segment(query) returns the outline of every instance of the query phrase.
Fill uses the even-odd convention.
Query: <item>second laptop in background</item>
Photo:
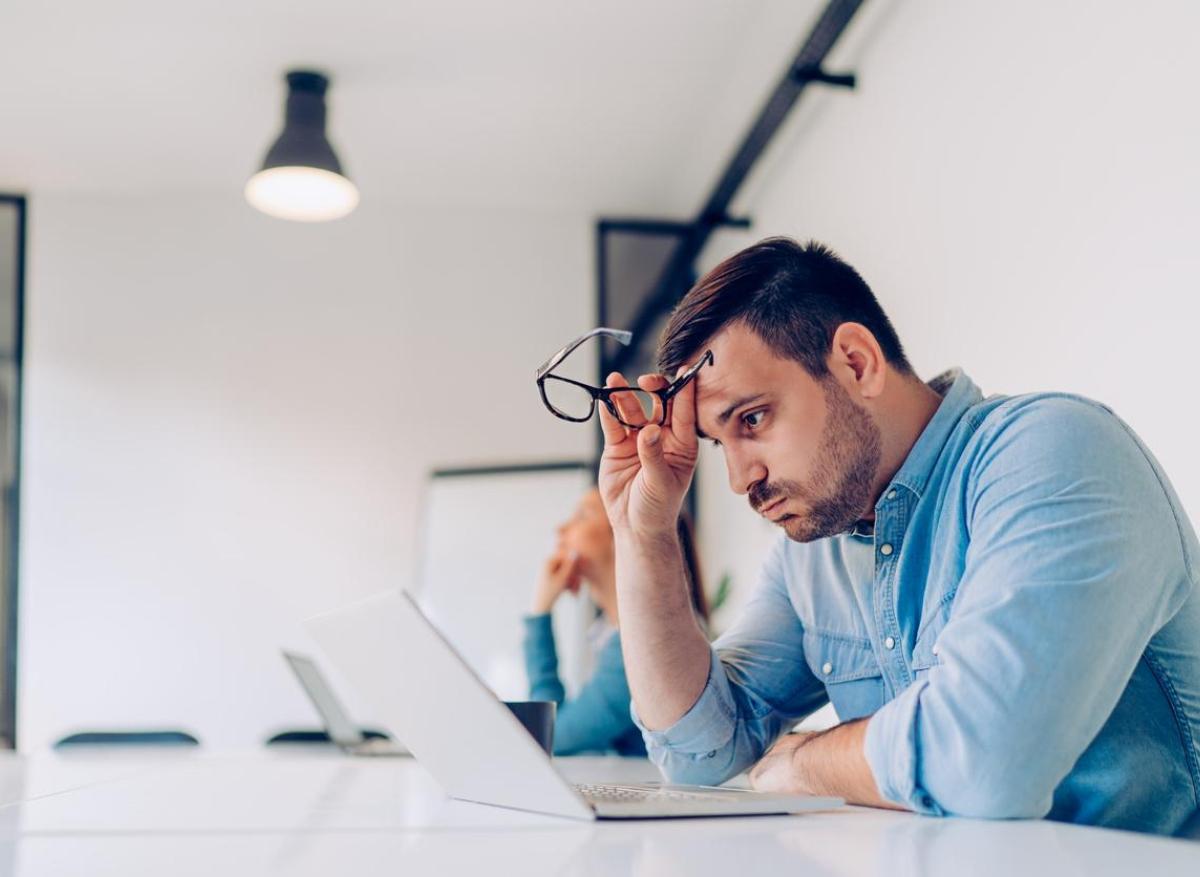
[[[410,754],[403,746],[390,739],[368,738],[351,719],[334,693],[325,676],[310,658],[285,651],[283,655],[321,718],[330,740],[348,754],[358,756],[384,757],[406,756]]]

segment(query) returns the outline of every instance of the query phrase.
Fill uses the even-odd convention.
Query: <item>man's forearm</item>
[[[758,789],[844,798],[848,803],[891,809],[905,809],[881,797],[866,757],[864,747],[868,718],[842,724],[823,732],[784,735],[751,772],[752,784]]]
[[[868,719],[860,719],[811,735],[795,751],[793,765],[812,794],[843,797],[851,803],[869,806],[896,808],[896,805],[882,798],[865,755],[864,745]]]
[[[661,730],[676,723],[698,699],[707,682],[710,659],[709,645],[695,620],[680,547],[674,533],[650,537],[618,532],[615,536],[618,606],[626,674],[638,716],[646,728]]]

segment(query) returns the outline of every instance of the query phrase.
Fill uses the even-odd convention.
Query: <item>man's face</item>
[[[752,508],[783,528],[793,541],[807,542],[846,531],[869,510],[881,453],[881,432],[871,417],[831,375],[820,381],[810,376],[798,362],[775,355],[754,332],[738,322],[720,331],[709,344],[715,361],[697,375],[697,427],[703,438],[714,440],[722,447],[733,492],[747,495]]]

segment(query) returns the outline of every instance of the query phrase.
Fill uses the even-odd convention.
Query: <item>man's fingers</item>
[[[663,375],[651,374],[638,377],[638,387],[653,393],[666,387],[669,383]],[[662,410],[662,398],[655,393],[652,397],[652,408],[650,422],[660,424],[665,422]]]
[[[626,439],[628,433],[627,428],[620,423],[609,411],[607,407],[603,402],[598,402],[598,410],[606,446],[611,447],[619,444]],[[614,386],[614,378],[619,378],[623,385],[624,379],[619,374],[615,373],[609,376],[607,386]]]
[[[662,433],[662,428],[656,425],[651,425],[640,431],[638,438],[638,446],[639,458],[643,471],[651,481],[657,481],[661,483],[665,474],[663,462]]]
[[[633,393],[614,393],[610,398],[613,404],[617,409],[622,422],[634,428],[640,428],[647,422],[644,411]],[[619,373],[615,372],[609,375],[606,386],[613,389],[629,387],[628,381]]]
[[[689,442],[696,442],[696,395],[697,377],[691,380],[672,398],[669,410],[671,429],[676,438]],[[685,365],[680,367],[677,373],[677,377],[689,368]]]

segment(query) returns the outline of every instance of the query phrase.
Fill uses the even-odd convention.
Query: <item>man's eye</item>
[[[765,409],[744,414],[742,420],[745,425],[753,429],[756,428],[762,424],[762,420],[766,413]]]

